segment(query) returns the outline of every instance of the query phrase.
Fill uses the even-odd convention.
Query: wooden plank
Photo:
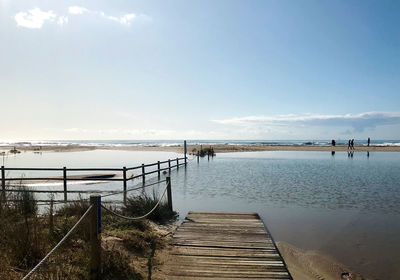
[[[274,242],[257,213],[236,213],[190,212],[173,237],[172,242],[173,247],[170,260],[167,261],[163,270],[166,275],[165,279],[193,279],[197,280],[214,279],[292,279],[290,274]]]

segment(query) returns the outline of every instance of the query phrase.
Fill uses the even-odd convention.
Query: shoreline
[[[295,145],[223,145],[219,144],[210,146],[214,149],[215,153],[247,152],[272,151],[303,151],[344,152],[348,151],[361,152],[400,152],[400,146],[378,146],[374,145],[370,146],[356,146],[354,150],[348,150],[347,145],[331,146]],[[28,146],[24,145],[14,145],[0,146],[0,151],[10,151],[15,148],[18,151],[49,152],[76,152],[81,151],[104,150],[135,151],[147,151],[170,152],[183,153],[183,146],[106,146],[102,145],[94,146],[89,146],[72,144],[70,145],[50,145],[40,146],[32,145]],[[201,149],[201,145],[188,145],[187,150],[188,154],[192,154],[194,149],[197,151]],[[208,145],[203,145],[203,148],[211,147]]]
[[[280,253],[283,257],[288,268],[294,280],[317,280],[321,279],[330,280],[340,279],[355,280],[365,280],[372,279],[365,275],[361,275],[344,264],[339,262],[331,256],[318,251],[308,250],[301,249],[283,241],[278,241],[276,244]]]

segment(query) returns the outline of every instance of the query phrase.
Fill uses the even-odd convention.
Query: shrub
[[[132,216],[141,216],[146,214],[153,209],[156,204],[158,203],[159,199],[158,195],[154,191],[152,197],[146,193],[139,196],[132,196],[128,197],[125,205],[122,210],[125,215]],[[157,208],[149,215],[147,217],[148,219],[160,224],[164,224],[177,218],[177,212],[170,210],[167,203],[165,201],[161,201]]]

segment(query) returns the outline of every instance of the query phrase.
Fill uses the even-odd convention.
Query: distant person
[[[332,142],[332,146],[335,146],[336,144],[336,142],[333,138]]]
[[[354,139],[352,139],[351,142],[351,147],[354,151]]]
[[[348,140],[348,149],[351,149],[351,140]]]
[[[368,142],[367,140],[368,144],[368,148],[370,145],[370,137],[368,137]]]

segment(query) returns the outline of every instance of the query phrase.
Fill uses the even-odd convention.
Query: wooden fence
[[[157,173],[159,179],[162,172],[166,171],[170,172],[174,168],[180,169],[178,168],[183,165],[186,167],[187,163],[187,157],[181,157],[183,158],[170,159],[163,161],[158,161],[155,163],[138,165],[134,167],[112,168],[68,168],[64,167],[62,168],[10,168],[1,166],[1,184],[3,194],[7,191],[13,192],[13,191],[17,192],[21,190],[12,190],[6,188],[6,182],[47,181],[63,181],[63,190],[59,191],[53,190],[30,190],[30,192],[55,193],[64,193],[64,201],[67,201],[67,194],[72,193],[95,192],[93,191],[67,191],[68,181],[98,181],[105,182],[110,181],[123,182],[123,189],[125,194],[127,187],[127,183],[131,180],[141,178],[144,185],[145,184],[147,175]],[[6,177],[6,171],[26,171],[30,172],[35,171],[39,171],[62,172],[62,176],[58,177]],[[72,172],[121,172],[122,177],[116,178],[108,177],[102,174],[90,176],[78,177],[75,176],[71,177],[67,176]],[[134,170],[139,171],[139,174],[134,174],[128,178],[128,172]],[[150,167],[156,167],[156,170],[148,171],[145,170]]]

